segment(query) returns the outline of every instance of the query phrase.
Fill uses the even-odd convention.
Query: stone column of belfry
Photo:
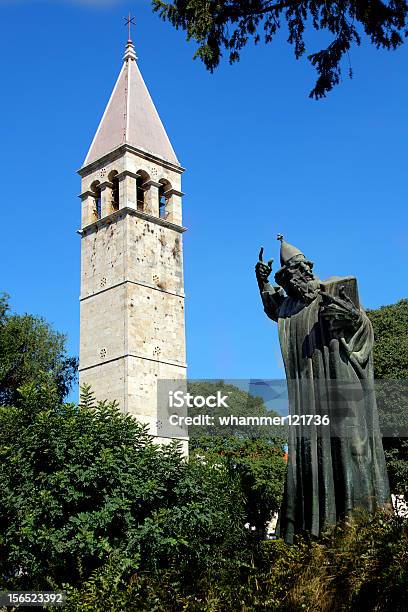
[[[184,379],[186,375],[182,235],[185,229],[182,225],[182,208],[181,175],[184,169],[180,166],[139,70],[133,43],[128,40],[122,68],[108,104],[83,165],[79,172],[82,179],[81,197],[82,205],[81,248],[80,339],[80,385],[89,384],[98,399],[117,400],[121,409],[147,424],[152,434],[157,436],[157,380],[162,379]],[[169,210],[163,218],[159,217],[159,187],[166,185]],[[113,175],[119,188],[119,210],[114,210],[110,205]],[[95,218],[95,193],[101,193],[100,219]],[[137,190],[137,181],[144,186]]]

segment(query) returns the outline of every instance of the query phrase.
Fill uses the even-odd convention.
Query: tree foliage
[[[377,397],[382,428],[386,435],[383,439],[391,488],[394,493],[403,494],[408,500],[408,299],[403,299],[394,304],[383,306],[375,310],[368,310],[367,313],[373,325],[375,337],[374,352],[374,369],[377,382]]]
[[[266,525],[279,510],[281,505],[286,468],[282,441],[259,438],[251,439],[232,436],[228,438],[212,437],[202,438],[193,442],[194,454],[213,464],[219,464],[225,466],[231,478],[238,477],[245,505],[245,515],[250,527],[254,531],[253,536],[260,540],[264,539],[266,535]]]
[[[108,609],[114,612],[168,611],[211,612],[231,612],[271,610],[278,612],[334,612],[366,610],[372,612],[406,612],[408,573],[408,536],[407,521],[379,511],[376,515],[359,514],[336,526],[319,541],[306,541],[299,538],[294,545],[288,546],[281,540],[257,543],[242,551],[241,559],[224,557],[220,560],[215,573],[213,567],[203,570],[189,590],[184,587],[176,566],[154,575],[139,572],[128,576],[121,569],[114,556],[78,588],[69,592],[67,612],[103,612]]]
[[[19,589],[43,589],[79,584],[113,555],[120,558],[121,570],[155,572],[172,565],[186,576],[194,576],[206,566],[211,566],[219,557],[232,555],[246,546],[245,509],[238,479],[231,478],[223,466],[211,467],[200,460],[187,462],[175,445],[155,446],[145,428],[131,416],[120,413],[115,405],[102,402],[95,404],[92,394],[86,388],[80,406],[59,403],[57,390],[47,380],[22,387],[16,406],[0,408],[0,575],[3,587]]]
[[[222,406],[205,410],[201,408],[191,408],[189,414],[193,417],[201,413],[206,413],[214,417],[215,425],[206,426],[193,426],[189,428],[190,444],[191,453],[207,462],[224,466],[231,478],[238,477],[245,504],[246,517],[254,536],[262,540],[266,534],[266,525],[280,508],[284,484],[286,465],[284,458],[284,448],[286,441],[286,430],[280,426],[266,426],[254,424],[242,426],[216,424],[218,418],[223,416],[250,417],[277,416],[276,412],[267,410],[262,398],[223,381],[189,381],[188,390],[192,395],[205,397],[217,395],[217,391],[227,398],[228,407]]]
[[[383,306],[375,310],[368,310],[367,314],[373,326],[375,338],[374,351],[374,363],[375,377],[378,379],[408,379],[408,299],[403,299],[394,304]]]
[[[163,0],[152,0],[153,8],[164,19],[187,32],[187,38],[195,40],[199,45],[194,57],[201,58],[208,70],[213,71],[219,64],[224,50],[228,52],[230,64],[237,61],[242,50],[251,38],[256,44],[263,38],[266,44],[272,42],[284,24],[288,31],[288,42],[293,45],[295,57],[299,59],[307,52],[305,38],[307,28],[325,32],[331,39],[326,47],[307,56],[317,72],[317,81],[310,93],[310,97],[318,99],[325,96],[341,79],[341,62],[353,45],[360,45],[363,33],[377,49],[395,49],[401,45],[407,33],[407,4],[405,0],[372,0],[368,2],[360,0],[342,0],[336,1],[310,0],[176,0],[169,2]]]
[[[47,375],[56,386],[61,400],[67,395],[77,377],[78,359],[68,356],[66,348],[66,336],[53,330],[51,326],[42,318],[27,314],[21,315],[10,313],[7,294],[0,294],[0,404],[6,405],[15,403],[18,393],[18,388],[25,384],[36,381],[39,377]]]

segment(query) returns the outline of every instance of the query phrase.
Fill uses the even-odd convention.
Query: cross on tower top
[[[131,26],[136,24],[134,20],[135,18],[131,16],[131,14],[129,11],[128,17],[124,17],[125,23],[128,29],[128,40],[126,46],[125,54],[123,59],[126,61],[131,60],[136,60],[137,58],[132,40],[131,35]]]
[[[128,39],[130,42],[131,38],[131,26],[136,24],[134,20],[135,18],[131,16],[131,15],[130,11],[127,17],[124,17],[125,23],[125,24],[128,28]]]

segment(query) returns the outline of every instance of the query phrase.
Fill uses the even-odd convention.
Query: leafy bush
[[[280,508],[282,498],[286,468],[286,463],[284,459],[283,440],[279,439],[251,439],[235,437],[221,437],[213,436],[193,439],[192,444],[192,454],[202,458],[207,461],[224,465],[231,478],[238,477],[245,504],[245,510],[247,521],[250,527],[254,529],[253,535],[259,539],[265,539],[265,528],[267,523]]]
[[[253,531],[251,536],[262,540],[266,534],[266,525],[280,508],[283,491],[286,468],[284,457],[284,447],[286,443],[286,433],[281,426],[246,425],[242,426],[211,425],[206,427],[200,426],[189,427],[190,443],[190,451],[193,456],[201,457],[206,463],[224,465],[231,479],[238,478],[245,503],[245,510],[247,522]],[[228,407],[209,408],[206,412],[216,419],[221,416],[252,417],[277,416],[276,412],[267,410],[263,399],[224,381],[195,381],[189,383],[188,390],[193,395],[206,397],[220,393],[228,396]],[[205,413],[205,408],[193,408],[188,411],[190,416]]]
[[[371,516],[364,512],[356,513],[354,517],[337,525],[329,534],[319,542],[312,543],[308,560],[299,575],[297,581],[288,594],[287,601],[288,609],[297,610],[306,609],[312,612],[328,612],[346,610],[353,612],[362,610],[379,612],[392,610],[397,612],[406,610],[408,601],[408,522],[384,511]]]
[[[262,542],[246,549],[240,559],[220,558],[216,573],[213,568],[205,569],[188,590],[177,575],[177,567],[173,566],[160,573],[139,572],[126,575],[120,568],[114,557],[78,589],[70,590],[67,612],[87,610],[98,612],[108,609],[114,612],[125,610],[129,612],[149,611],[230,612],[272,610],[279,612],[335,612],[346,611],[387,612],[391,610],[402,612],[407,609],[408,559],[408,533],[407,522],[383,511],[372,517],[362,512],[339,524],[320,541],[309,541],[299,538],[295,545],[288,546],[282,540]]]
[[[16,407],[0,410],[0,519],[1,527],[0,554],[0,572],[9,587],[23,589],[43,588],[64,582],[75,584],[90,573],[116,549],[137,558],[140,548],[139,526],[156,509],[172,505],[174,500],[173,489],[185,469],[178,450],[173,446],[158,448],[152,444],[144,428],[128,415],[120,414],[114,405],[102,403],[95,407],[88,391],[83,405],[59,404],[57,393],[46,384],[30,384],[24,389]]]
[[[210,567],[219,556],[228,556],[246,546],[245,509],[238,479],[231,478],[223,466],[209,466],[200,461],[186,462],[176,445],[156,446],[144,428],[131,416],[120,413],[115,405],[102,402],[95,405],[89,390],[85,390],[81,406],[59,404],[57,390],[46,381],[38,385],[30,384],[23,389],[16,407],[0,408],[0,573],[4,587],[16,589],[43,589],[68,583],[74,586],[87,578],[113,555],[121,557],[120,566],[155,572],[164,567],[172,567],[192,578],[205,567]]]

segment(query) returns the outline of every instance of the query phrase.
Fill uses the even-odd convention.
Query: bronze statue
[[[278,524],[278,534],[291,544],[294,534],[304,531],[316,536],[359,506],[371,511],[390,503],[390,494],[373,385],[372,349],[374,340],[372,326],[359,302],[356,278],[352,277],[333,277],[323,282],[313,274],[313,263],[307,259],[300,250],[284,241],[283,236],[278,235],[281,245],[280,259],[281,267],[275,274],[276,288],[268,280],[272,270],[272,260],[263,263],[263,248],[255,269],[265,313],[278,324],[279,337],[288,385],[289,407],[290,415],[298,415],[296,425],[290,424],[287,474],[283,501]]]

